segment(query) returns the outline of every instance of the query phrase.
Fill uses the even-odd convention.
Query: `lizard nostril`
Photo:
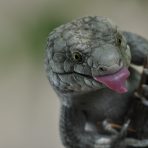
[[[105,67],[99,67],[99,70],[103,72],[107,71],[107,68]]]

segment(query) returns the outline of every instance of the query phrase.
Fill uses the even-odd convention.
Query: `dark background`
[[[57,97],[51,88],[46,77],[43,64],[44,55],[44,51],[46,44],[46,39],[49,33],[53,28],[71,20],[75,18],[89,15],[106,16],[110,18],[124,30],[129,30],[148,38],[148,0],[78,0],[5,0],[1,0],[0,3],[0,148],[62,148],[59,137],[58,130],[59,106],[59,102]]]

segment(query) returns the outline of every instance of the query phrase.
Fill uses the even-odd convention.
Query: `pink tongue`
[[[123,93],[127,92],[127,88],[125,86],[125,82],[128,77],[129,77],[130,73],[127,68],[124,68],[122,69],[118,72],[114,74],[105,76],[96,76],[93,78],[97,81],[102,83],[109,88],[119,93]]]

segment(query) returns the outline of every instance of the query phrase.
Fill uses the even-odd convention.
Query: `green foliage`
[[[46,42],[48,35],[52,30],[65,22],[64,19],[58,18],[60,19],[46,19],[48,18],[41,20],[40,19],[39,23],[34,24],[28,27],[26,27],[25,31],[24,29],[25,35],[25,42],[29,45],[29,49],[26,49],[29,53],[31,57],[35,59],[35,62],[41,58],[43,58],[44,52],[44,50],[46,46]]]

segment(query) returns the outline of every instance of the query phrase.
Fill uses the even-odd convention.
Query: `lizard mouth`
[[[123,68],[118,71],[114,73],[109,75],[99,76],[92,76],[85,74],[77,72],[73,71],[75,72],[59,73],[57,73],[61,75],[70,74],[75,74],[79,75],[83,77],[85,77],[92,80],[96,80],[95,81],[105,85],[108,88],[116,92],[121,93],[119,94],[126,93],[128,91],[125,85],[125,83],[130,74],[130,73],[127,68]]]
[[[127,68],[122,68],[121,70],[113,74],[104,76],[94,76],[93,78],[98,82],[99,82],[103,84],[107,87],[119,93],[123,93],[127,92],[127,87],[126,89],[125,83],[130,74],[130,73]]]

